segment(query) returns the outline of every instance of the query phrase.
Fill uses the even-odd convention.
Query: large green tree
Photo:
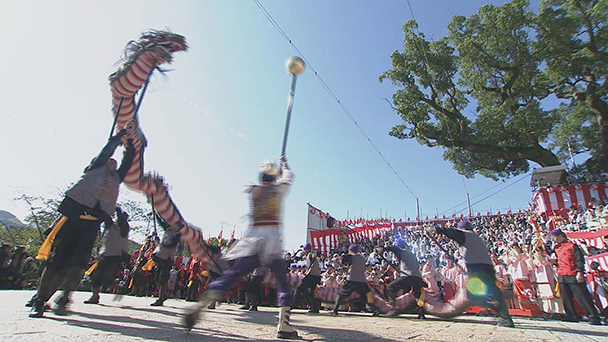
[[[570,146],[576,153],[589,152],[592,157],[586,162],[591,172],[608,172],[608,16],[608,0],[546,0],[541,2],[541,8],[532,25],[537,36],[535,47],[546,64],[545,73],[551,83],[550,91],[557,97],[567,101],[554,111],[559,120],[552,134],[554,139],[552,146],[563,156]]]
[[[419,143],[444,149],[444,158],[452,163],[458,172],[468,177],[478,174],[494,179],[506,178],[527,172],[532,162],[541,166],[557,165],[566,155],[569,141],[579,137],[575,151],[599,152],[600,148],[593,149],[588,146],[598,135],[590,120],[589,101],[576,100],[547,108],[547,99],[566,98],[563,80],[579,79],[553,65],[558,49],[562,55],[575,54],[575,49],[549,33],[560,26],[560,19],[571,24],[565,36],[586,31],[582,13],[598,13],[602,6],[606,17],[605,1],[581,0],[543,1],[538,13],[532,12],[527,0],[515,0],[500,7],[488,5],[480,8],[477,13],[468,17],[455,16],[449,26],[449,35],[431,42],[419,30],[414,20],[404,24],[404,52],[395,51],[392,55],[393,68],[380,76],[381,81],[388,79],[399,88],[393,96],[394,108],[404,122],[392,128],[389,134],[400,139],[416,139]],[[604,31],[605,19],[592,21],[591,26]],[[599,50],[606,51],[606,41],[595,38]],[[577,12],[568,8],[580,3],[584,10]],[[605,100],[605,90],[596,94]],[[591,140],[582,142],[581,135]]]

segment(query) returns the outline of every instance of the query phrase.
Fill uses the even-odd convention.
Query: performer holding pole
[[[278,338],[290,338],[297,337],[297,332],[289,325],[290,313],[293,302],[293,293],[287,281],[283,258],[282,237],[282,211],[283,201],[291,186],[294,176],[287,164],[286,156],[280,156],[281,170],[277,168],[275,164],[267,161],[262,164],[260,176],[261,185],[251,186],[248,190],[252,210],[250,227],[243,238],[224,256],[226,260],[236,260],[232,269],[225,271],[221,277],[209,284],[200,304],[185,316],[185,326],[189,331],[197,321],[201,310],[214,301],[223,298],[224,294],[234,286],[242,278],[259,266],[268,266],[274,274],[278,285],[278,305],[280,309],[278,329]],[[280,173],[282,178],[276,180]]]
[[[55,225],[41,247],[36,258],[40,260],[47,260],[44,270],[41,277],[30,317],[43,317],[46,303],[61,284],[65,282],[62,296],[57,301],[58,306],[55,310],[56,315],[66,315],[71,292],[75,290],[88,264],[95,241],[98,235],[100,223],[105,222],[110,227],[113,223],[111,216],[114,212],[120,184],[126,175],[135,155],[133,144],[134,126],[132,122],[127,127],[111,138],[97,157],[93,159],[90,165],[85,168],[82,178],[66,192],[66,196],[57,210],[64,216]],[[117,162],[111,156],[122,141],[124,136],[127,146],[120,167],[116,170]]]
[[[287,280],[283,254],[282,231],[282,218],[283,202],[293,183],[294,175],[288,165],[285,154],[295,87],[296,76],[304,71],[305,65],[302,59],[298,57],[289,57],[286,62],[286,69],[293,75],[281,155],[279,159],[280,163],[280,169],[271,161],[262,162],[259,178],[261,184],[252,186],[247,191],[250,197],[251,213],[250,226],[242,239],[224,255],[226,260],[235,260],[232,268],[224,272],[222,276],[209,284],[200,304],[184,316],[184,323],[187,330],[191,330],[198,319],[201,311],[211,303],[221,298],[242,278],[260,266],[269,267],[275,276],[278,287],[277,294],[279,307],[280,307],[277,338],[294,338],[298,336],[297,331],[290,326],[290,315],[293,302],[293,292]]]

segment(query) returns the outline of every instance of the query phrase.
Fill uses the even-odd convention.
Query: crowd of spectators
[[[531,284],[532,295],[529,299],[546,313],[560,314],[559,294],[555,290],[556,281],[551,261],[553,250],[547,233],[551,229],[559,228],[566,232],[589,230],[607,226],[608,210],[606,205],[601,203],[590,203],[588,208],[573,206],[567,215],[542,218],[526,213],[473,217],[469,219],[475,231],[486,243],[490,252],[501,287],[507,291],[512,291],[516,283]],[[423,277],[428,284],[431,292],[438,293],[447,300],[464,284],[464,265],[458,247],[453,241],[440,237],[436,240],[424,234],[424,226],[416,226],[389,232],[370,238],[364,238],[353,241],[342,239],[340,244],[326,255],[316,252],[322,273],[320,287],[338,287],[346,281],[346,268],[340,262],[340,256],[347,252],[349,245],[356,244],[367,262],[367,280],[377,284],[387,284],[398,276],[396,269],[397,261],[392,253],[381,247],[390,246],[398,239],[404,240],[418,259]],[[169,298],[176,298],[191,301],[198,301],[208,282],[209,273],[205,265],[194,257],[186,258],[178,257],[171,269],[167,289]],[[104,291],[122,295],[145,296],[157,296],[158,292],[153,280],[155,270],[148,258],[136,254],[117,276],[113,287],[108,287]],[[38,266],[36,260],[29,256],[18,246],[14,248],[5,244],[0,249],[0,288],[31,288],[37,276]],[[285,264],[294,288],[308,271],[300,251],[285,253]],[[273,305],[276,297],[271,277],[265,277],[260,290],[259,305]],[[227,301],[245,303],[245,285],[247,278],[225,297]],[[604,239],[604,246],[596,247],[580,244],[588,256],[608,252],[608,235]],[[455,227],[459,221],[453,219],[444,224],[448,227]],[[88,290],[86,275],[79,289]],[[588,224],[597,221],[598,226]],[[326,308],[331,307],[331,303],[326,303]],[[303,307],[307,303],[297,303]]]
[[[34,288],[39,274],[39,266],[36,260],[27,254],[24,246],[12,246],[8,244],[2,244],[0,247],[0,289],[30,289]]]

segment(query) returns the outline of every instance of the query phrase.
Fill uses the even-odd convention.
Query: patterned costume
[[[261,185],[251,186],[248,190],[252,210],[250,227],[242,239],[235,244],[225,255],[226,260],[235,260],[232,268],[224,272],[222,276],[208,285],[201,305],[185,316],[185,326],[190,329],[198,319],[201,310],[212,302],[223,297],[225,293],[238,283],[240,279],[262,265],[269,267],[275,277],[278,288],[277,294],[279,310],[278,338],[291,338],[297,336],[297,332],[290,326],[290,312],[293,301],[293,293],[287,281],[283,255],[282,232],[282,216],[283,202],[292,184],[294,176],[286,163],[286,159],[282,155],[281,160],[281,177],[276,184],[274,179],[280,172],[273,163],[267,162],[262,165],[262,171],[260,175]]]

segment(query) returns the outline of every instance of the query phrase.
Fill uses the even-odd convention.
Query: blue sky
[[[246,229],[248,205],[244,187],[257,181],[258,166],[263,159],[277,159],[280,152],[291,76],[284,71],[284,59],[296,53],[287,40],[272,26],[254,1],[31,1],[3,2],[0,6],[0,37],[4,47],[0,59],[0,142],[4,159],[13,161],[0,172],[0,208],[24,218],[28,209],[11,199],[23,193],[47,196],[59,193],[80,176],[83,168],[105,143],[111,127],[110,94],[107,77],[114,70],[126,43],[147,29],[169,29],[186,37],[191,51],[177,55],[169,73],[154,76],[140,112],[141,124],[149,142],[145,157],[145,170],[161,173],[171,186],[171,196],[187,220],[203,228],[205,235],[217,236],[223,224],[226,237],[236,224],[237,237]],[[415,141],[402,141],[388,136],[388,130],[400,120],[382,98],[390,98],[396,89],[388,82],[378,83],[378,75],[391,68],[390,53],[403,48],[402,24],[413,17],[406,1],[260,1],[404,181],[404,185],[325,88],[310,68],[298,77],[287,155],[297,177],[285,209],[285,248],[295,248],[305,241],[308,202],[342,220],[348,216],[405,218],[416,216],[416,196],[420,202],[421,216],[467,212],[465,203],[467,190],[475,212],[525,208],[532,196],[528,177],[497,183],[484,178],[462,179],[442,157],[442,150],[419,146]],[[470,15],[485,3],[500,5],[506,1],[411,0],[411,6],[421,31],[434,40],[444,36],[453,14]],[[120,197],[144,201],[144,196],[123,189]],[[497,195],[478,201],[501,189]]]

